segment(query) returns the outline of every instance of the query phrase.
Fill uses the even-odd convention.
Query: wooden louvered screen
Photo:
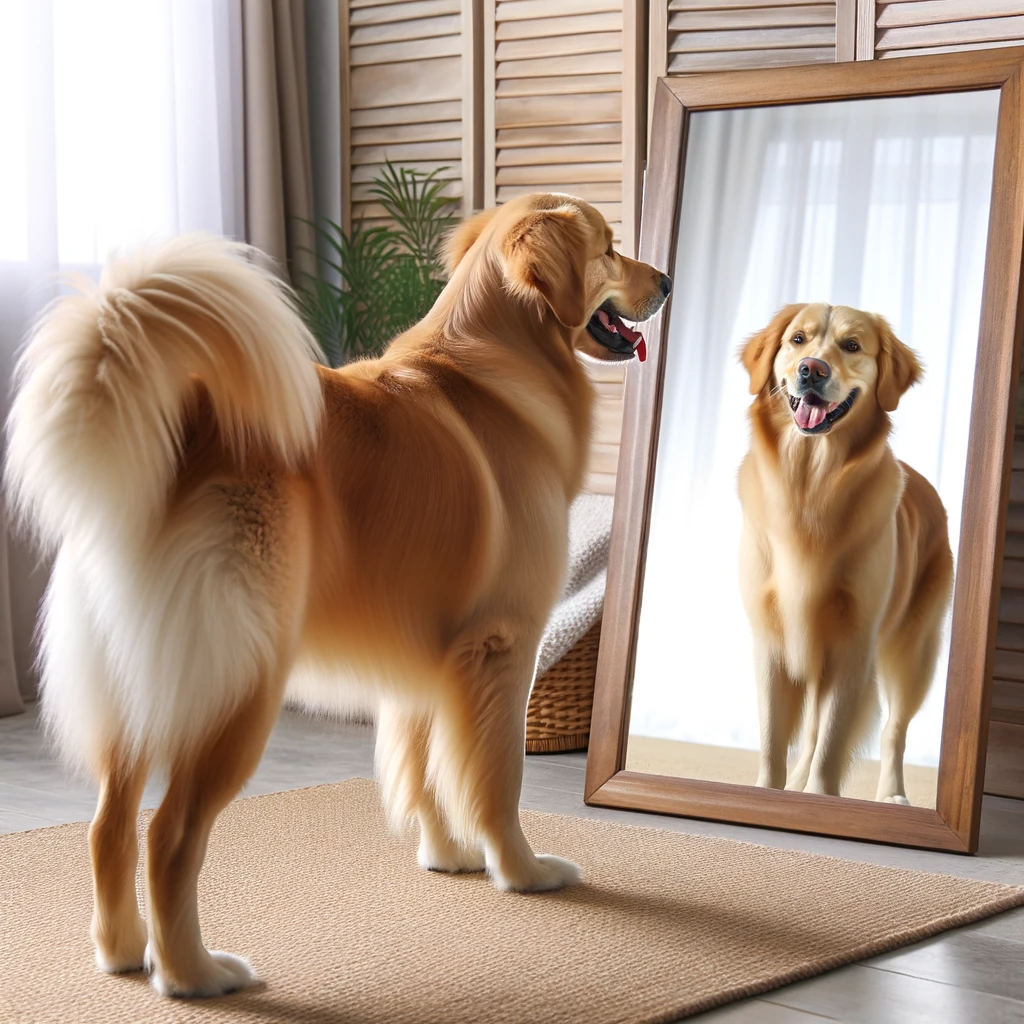
[[[869,2],[862,7],[862,18],[873,19],[858,35],[858,59],[886,58],[1020,44],[1024,39],[1024,4],[1019,0],[894,0],[875,4],[873,11]]]
[[[589,201],[605,215],[623,252],[635,253],[640,178],[644,148],[638,111],[643,70],[637,57],[642,25],[638,24],[636,0],[487,0],[484,9],[484,164],[485,202],[490,205],[530,191],[567,191]]]
[[[596,363],[589,360],[585,365],[597,393],[589,467],[585,488],[588,493],[603,494],[614,494],[622,424],[623,406],[624,363]]]
[[[988,759],[985,782],[985,792],[1024,798],[1024,376],[1018,392],[1009,505],[1007,519],[1002,576],[1002,586],[996,642]]]
[[[425,171],[445,167],[449,194],[463,197],[465,213],[479,203],[479,171],[474,149],[479,146],[479,90],[475,35],[479,35],[479,8],[470,0],[342,0],[340,7],[343,105],[342,142],[343,198],[346,224],[358,220],[382,224],[385,212],[370,192],[372,179],[386,161]]]

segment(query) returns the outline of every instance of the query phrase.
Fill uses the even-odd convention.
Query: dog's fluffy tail
[[[109,263],[98,285],[85,286],[78,295],[58,300],[39,321],[16,368],[16,393],[8,423],[8,451],[4,482],[14,511],[51,549],[67,537],[146,535],[163,515],[180,454],[185,398],[197,376],[207,387],[222,436],[240,458],[257,439],[290,464],[298,463],[314,446],[322,412],[322,394],[313,361],[316,349],[284,286],[255,260],[256,252],[241,244],[193,234]]]

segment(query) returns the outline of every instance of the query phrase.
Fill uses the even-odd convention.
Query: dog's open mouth
[[[592,338],[608,350],[620,356],[632,357],[634,353],[641,363],[646,360],[646,344],[642,334],[628,327],[610,305],[606,303],[595,312],[587,324],[587,329]]]
[[[801,431],[808,434],[826,433],[832,425],[848,413],[859,394],[858,389],[853,389],[842,402],[829,403],[814,392],[809,392],[802,396],[787,395],[796,424]]]

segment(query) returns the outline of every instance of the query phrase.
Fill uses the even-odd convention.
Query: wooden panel
[[[511,2],[504,2],[496,4],[495,22],[499,23],[507,21],[560,17],[572,14],[585,14],[605,12],[621,12],[621,0],[511,0]]]
[[[681,31],[670,34],[669,53],[686,52],[697,53],[719,51],[752,50],[770,53],[774,50],[807,47],[835,47],[835,27],[834,20],[829,24],[775,29],[771,31],[762,28],[725,31]]]
[[[496,25],[495,37],[498,42],[547,36],[601,32],[618,32],[621,28],[621,17],[618,9],[599,13],[591,13],[566,17],[555,17],[517,21],[507,21]]]
[[[603,93],[591,95],[579,95],[566,98],[545,96],[499,99],[494,103],[494,120],[496,129],[544,126],[601,123],[619,120],[621,112],[621,95],[617,93]]]
[[[582,362],[598,396],[595,404],[593,446],[585,487],[588,493],[613,494],[615,489],[616,472],[622,425],[622,393],[626,364],[621,362],[600,362],[585,357]]]
[[[880,58],[947,53],[960,51],[1001,47],[1024,40],[1024,4],[1019,0],[907,0],[903,2],[878,3],[875,11],[876,19],[873,47],[875,56]]]
[[[441,37],[454,35],[458,36],[461,22],[461,14],[450,15],[366,26],[353,29],[350,38],[350,46],[354,47],[375,44]]]
[[[1015,724],[992,720],[990,724],[984,787],[985,793],[1024,799],[1024,724]]]
[[[621,179],[621,161],[617,163],[551,164],[503,167],[499,169],[496,176],[497,185],[529,184],[541,187],[550,186],[561,186],[569,182],[577,183],[596,182],[619,183]]]
[[[990,42],[1008,42],[1024,38],[1024,15],[1002,18],[989,18],[956,22],[881,29],[876,38],[876,51],[925,47]]]
[[[835,53],[834,48],[801,48],[795,49],[730,51],[705,53],[686,53],[674,54],[669,63],[668,70],[670,74],[777,67],[833,62]]]
[[[518,147],[531,147],[551,145],[566,145],[596,143],[621,143],[622,135],[622,125],[616,121],[607,123],[592,123],[577,125],[539,126],[501,130],[497,134],[497,145],[503,152]]]
[[[879,3],[876,26],[881,29],[955,22],[967,19],[981,19],[1021,14],[1021,0],[904,0],[904,2]]]
[[[518,147],[502,148],[497,158],[497,167],[536,164],[576,164],[598,162],[622,162],[622,146],[617,144],[596,144],[594,145],[571,145],[531,147]]]
[[[377,197],[371,190],[375,187],[371,181],[363,183],[354,183],[351,187],[351,199],[353,203],[377,203]],[[461,178],[453,178],[447,181],[440,190],[441,194],[452,197],[460,197],[462,193],[462,185]]]
[[[461,59],[457,57],[444,57],[429,60],[383,65],[352,66],[350,77],[350,103],[354,109],[391,106],[397,104],[408,104],[417,100],[423,102],[461,100]]]
[[[591,183],[567,182],[560,183],[558,188],[552,190],[571,194],[592,203],[617,201],[621,195],[621,188],[618,182],[608,183]],[[520,185],[504,185],[497,188],[497,203],[502,203],[516,196],[543,190],[536,184],[524,184]]]
[[[420,62],[444,56],[457,57],[462,53],[461,42],[459,36],[443,36],[438,38],[421,39],[404,42],[395,42],[377,45],[353,46],[350,51],[350,61],[353,68],[366,65],[416,65]],[[461,66],[458,80],[461,82]]]
[[[745,8],[756,9],[764,12],[766,17],[772,16],[772,8],[799,6],[819,6],[822,0],[809,0],[805,3],[800,0],[670,0],[668,7],[669,12],[692,10],[709,10],[718,11],[736,8]]]
[[[456,139],[460,139],[462,132],[461,121],[436,121],[418,124],[387,125],[353,129],[351,139],[353,146],[384,145]]]
[[[691,10],[669,13],[668,25],[669,31],[687,31],[753,29],[763,32],[772,28],[807,26],[835,26],[836,13],[834,4],[815,4],[807,6],[789,6],[770,9],[746,8],[719,10]]]
[[[557,67],[567,74],[585,75],[622,71],[622,56],[621,51],[613,52],[591,53],[557,58]],[[548,58],[503,61],[497,65],[497,79],[520,77],[550,77],[555,64]]]
[[[357,109],[351,111],[351,121],[353,129],[364,127],[388,125],[420,125],[438,121],[462,121],[462,104],[460,100],[447,102],[396,104],[388,107]]]
[[[440,161],[457,160],[462,156],[461,140],[449,140],[432,142],[401,144],[381,146],[352,147],[352,166],[368,163],[383,164],[387,159],[396,164],[408,161]]]
[[[1015,682],[1024,683],[1024,652],[1007,651],[997,648],[994,661],[994,676],[1000,679]]]
[[[440,172],[440,178],[461,178],[463,171],[460,160],[450,161],[440,162],[402,161],[402,167],[425,174],[434,171]],[[362,164],[352,167],[351,180],[353,184],[371,182],[384,166],[382,162],[381,164]]]
[[[461,14],[461,0],[413,0],[413,2],[403,2],[363,8],[352,8],[349,17],[349,25],[353,30],[361,26],[402,22],[440,16]]]
[[[622,31],[612,32],[572,33],[502,42],[497,43],[495,57],[498,62],[531,59],[547,59],[572,55],[616,52],[621,54],[622,46]],[[561,60],[557,69],[562,70]],[[554,69],[548,67],[547,73]]]
[[[530,78],[512,78],[496,83],[496,94],[497,98],[519,96],[544,96],[555,97],[559,96],[592,93],[620,93],[622,89],[623,77],[621,73],[602,73],[583,75],[569,75],[556,77],[546,76]]]

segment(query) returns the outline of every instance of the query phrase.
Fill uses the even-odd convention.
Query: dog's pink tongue
[[[634,347],[634,352],[640,362],[644,362],[646,358],[646,343],[641,333],[630,328],[620,320],[612,321],[604,310],[597,310],[599,320],[606,329],[623,337]]]
[[[798,426],[805,430],[814,430],[826,417],[826,408],[820,405],[809,403],[805,397],[794,412],[794,416]]]

